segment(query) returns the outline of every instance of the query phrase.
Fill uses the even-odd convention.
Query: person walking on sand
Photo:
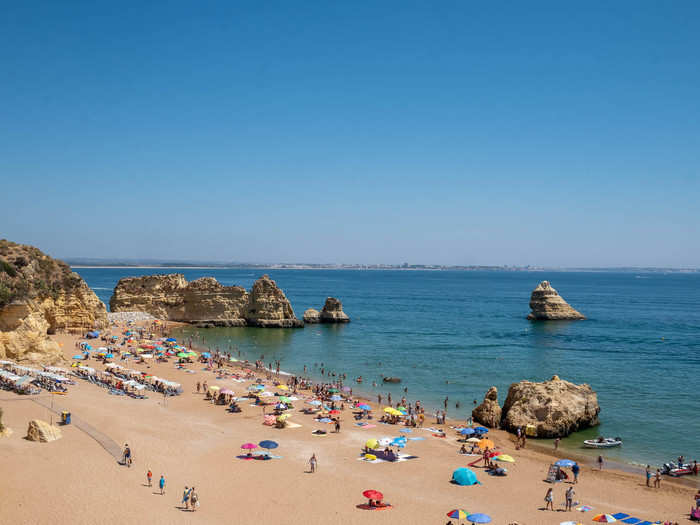
[[[546,504],[545,509],[546,510],[550,510],[554,511],[553,500],[553,490],[550,486],[548,489],[544,499]]]
[[[315,453],[313,453],[309,461],[310,467],[310,471],[311,473],[315,473],[316,472],[317,464],[317,459],[315,455]]]
[[[656,471],[654,482],[654,488],[660,488],[661,476],[660,470],[658,468]]]
[[[186,510],[189,509],[190,491],[190,490],[186,485],[183,492],[182,501],[183,502],[181,502]]]
[[[132,457],[131,450],[128,444],[128,443],[123,447],[125,447],[123,453],[123,464],[127,466],[128,467],[130,467],[132,462]]]
[[[651,487],[651,472],[650,465],[648,465],[647,464],[645,473],[646,477],[646,485],[647,487]]]
[[[199,500],[198,495],[195,491],[195,487],[192,487],[190,493],[190,504],[191,510],[192,512],[196,511],[197,507],[199,507]]]
[[[573,499],[574,494],[575,496],[575,492],[572,486],[569,486],[565,493],[566,503],[566,511],[572,511]]]
[[[201,385],[200,381],[197,381],[196,386],[197,393],[199,394],[201,390]]]
[[[604,461],[602,455],[599,455],[598,458],[599,471],[603,469],[603,465]]]
[[[555,451],[559,449],[558,448],[560,442],[560,438],[558,436],[554,441],[554,449]]]
[[[580,470],[578,463],[575,463],[572,468],[572,472],[574,476],[573,484],[577,484]]]
[[[159,482],[159,486],[161,495],[164,495],[165,493],[165,488],[166,482],[164,476],[165,475],[161,475]]]
[[[152,485],[152,473],[151,469],[148,469],[147,474],[147,481],[148,487],[151,487]]]
[[[336,418],[335,423],[335,431],[336,433],[340,433],[340,423],[339,419]]]

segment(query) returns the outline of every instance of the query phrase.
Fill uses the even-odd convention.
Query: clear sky
[[[0,19],[0,237],[35,245],[55,256],[142,257],[277,262],[508,264],[559,266],[700,266],[700,1],[531,2],[288,2],[50,2],[4,2]]]

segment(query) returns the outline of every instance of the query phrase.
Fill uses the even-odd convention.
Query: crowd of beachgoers
[[[147,408],[154,402],[165,408],[166,399],[195,401],[190,417],[198,417],[204,405],[222,409],[235,428],[260,434],[257,440],[246,440],[233,446],[240,449],[233,461],[268,461],[279,473],[288,472],[291,465],[277,451],[296,447],[305,457],[306,472],[316,474],[325,461],[338,461],[325,443],[353,443],[354,453],[349,454],[358,464],[402,464],[405,472],[427,457],[431,463],[445,465],[447,487],[477,487],[515,481],[509,491],[529,480],[524,474],[540,467],[546,483],[533,505],[537,518],[520,506],[505,513],[486,492],[466,499],[435,482],[422,490],[436,490],[432,498],[455,502],[455,508],[446,509],[442,516],[455,525],[472,519],[472,523],[554,523],[544,512],[555,510],[571,513],[573,523],[586,519],[617,521],[639,525],[660,524],[658,507],[650,506],[646,511],[628,504],[621,509],[619,501],[628,501],[632,496],[616,480],[614,485],[597,469],[568,458],[550,458],[525,448],[525,432],[520,438],[480,426],[469,419],[459,422],[446,419],[447,399],[443,411],[428,411],[421,401],[409,398],[406,390],[399,400],[383,394],[372,401],[352,390],[362,381],[328,369],[322,362],[310,365],[301,376],[283,373],[280,362],[265,362],[264,355],[252,363],[240,358],[236,350],[203,349],[196,346],[196,338],[180,341],[171,336],[172,326],[153,319],[140,320],[128,317],[113,319],[110,329],[67,339],[73,347],[63,349],[73,362],[68,366],[35,368],[7,361],[0,362],[0,385],[22,394],[36,394],[44,390],[59,393],[68,402],[74,389],[87,389],[86,403],[101,391],[124,396],[132,416],[137,405]],[[392,510],[398,517],[411,502],[392,488],[404,476],[386,471],[375,477],[375,486],[361,492],[366,500],[353,506],[361,510]],[[201,492],[186,481],[179,510],[213,512],[211,485]],[[133,468],[147,444],[130,438],[124,446],[120,464]],[[175,467],[161,467],[156,473],[157,493],[166,495],[166,484],[179,484],[167,472]],[[154,483],[152,465],[142,464],[149,488]],[[606,494],[620,490],[624,498],[605,501]],[[198,487],[208,481],[191,475]],[[283,432],[276,439],[267,439],[269,432]],[[470,512],[456,503],[465,500]],[[351,522],[365,523],[360,516]],[[327,379],[316,381],[311,374]],[[345,472],[356,471],[346,464]],[[180,404],[183,414],[191,412]],[[429,522],[440,523],[437,516]],[[181,377],[173,382],[173,373]]]

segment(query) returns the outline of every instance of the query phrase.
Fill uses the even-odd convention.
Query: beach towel
[[[376,426],[377,425],[369,424],[358,424],[358,426],[362,429],[366,429],[375,428]]]
[[[299,428],[303,426],[300,424],[295,423],[287,421],[286,424],[286,428]]]
[[[418,441],[425,440],[425,438],[423,437],[410,437],[407,439],[414,441]]]
[[[629,514],[623,513],[619,512],[621,513],[612,514],[613,517],[618,520],[621,520],[625,518],[629,518],[630,516]]]

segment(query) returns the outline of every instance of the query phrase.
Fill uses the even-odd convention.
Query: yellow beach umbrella
[[[379,444],[377,440],[377,439],[372,438],[374,439],[371,439],[367,440],[365,444],[366,448],[371,449],[375,449],[379,447]]]
[[[278,385],[277,388],[281,390],[289,390],[289,388],[285,385]]]
[[[495,443],[489,439],[481,439],[478,443],[478,447],[482,449],[489,448],[493,448],[495,447]]]
[[[492,459],[496,461],[497,461],[514,463],[515,461],[513,457],[509,455],[505,454],[501,454]]]
[[[213,390],[220,390],[220,386],[214,385],[212,385],[208,387],[210,388],[208,389]]]

